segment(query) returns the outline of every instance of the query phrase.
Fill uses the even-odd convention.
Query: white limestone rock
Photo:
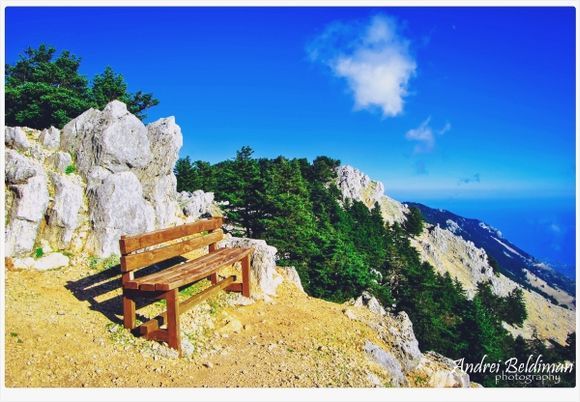
[[[30,148],[30,143],[28,139],[25,131],[20,127],[5,127],[5,143],[6,147],[15,149],[23,151]]]
[[[375,344],[367,340],[364,346],[364,350],[372,360],[379,364],[387,373],[391,379],[391,385],[398,387],[407,385],[407,381],[403,373],[402,368],[398,360],[390,353],[384,350]]]
[[[181,129],[175,122],[174,116],[155,121],[147,126],[147,135],[150,146],[151,161],[142,169],[136,172],[142,184],[144,197],[154,206],[157,227],[167,227],[175,222],[178,210],[176,191],[177,183],[173,168],[179,156],[179,150],[183,143]]]
[[[289,281],[293,283],[295,285],[297,289],[303,293],[305,293],[305,292],[302,285],[300,277],[295,267],[291,266],[287,267],[282,267]]]
[[[126,234],[136,234],[154,230],[154,211],[150,204],[145,201],[143,197],[141,184],[133,172],[122,172],[107,175],[101,184],[89,195],[90,217],[93,228],[90,242],[96,255],[101,256],[107,256],[113,254],[119,254],[119,247],[118,242],[121,235]]]
[[[47,208],[49,199],[46,176],[41,165],[29,158],[24,156],[13,150],[7,148],[5,162],[6,180],[8,189],[11,193],[10,197],[12,201],[7,215],[8,219],[5,236],[6,241],[5,248],[6,256],[20,256],[25,255],[33,249],[39,226]]]
[[[5,179],[7,184],[24,184],[32,177],[43,173],[43,169],[41,165],[29,158],[11,149],[6,149],[5,154]]]
[[[69,265],[69,258],[61,253],[51,253],[40,258],[36,260],[32,268],[36,270],[43,271],[66,267]]]
[[[393,336],[393,346],[395,354],[399,359],[405,372],[412,370],[419,364],[423,356],[422,352],[420,351],[418,342],[414,333],[413,325],[406,312],[402,311],[393,317],[396,323],[396,325],[389,326],[389,330]]]
[[[122,172],[137,168],[144,168],[151,161],[150,146],[146,127],[137,117],[128,112],[125,104],[119,101],[112,101],[101,111],[90,109],[64,126],[61,135],[61,149],[76,156],[76,165],[80,173],[86,176],[95,165],[104,167],[112,172]]]
[[[374,208],[375,204],[378,203],[381,210],[382,217],[386,223],[403,223],[406,219],[406,215],[409,211],[407,206],[389,197],[384,194],[384,186],[382,182],[370,180],[370,177],[354,167],[348,165],[338,166],[336,171],[337,175],[337,179],[336,184],[342,195],[343,201],[350,200],[361,201],[370,209]]]
[[[48,161],[50,165],[53,170],[58,173],[65,173],[67,167],[72,165],[72,158],[70,154],[66,152],[58,151],[50,156]]]
[[[223,240],[219,243],[219,248],[232,248],[236,247],[247,248],[255,248],[251,258],[251,282],[254,289],[266,296],[275,296],[277,287],[279,286],[283,279],[276,271],[276,258],[277,248],[268,245],[264,240],[260,240],[245,238],[230,237]]]
[[[460,369],[452,360],[437,353],[430,351],[424,354],[424,356],[417,370],[426,375],[429,379],[429,386],[435,388],[469,388],[471,383],[469,375]]]
[[[184,191],[178,194],[177,198],[184,215],[191,220],[196,220],[207,214],[211,214],[213,202],[214,202],[214,193],[210,192],[205,192],[201,190],[197,190],[193,192],[188,192]]]
[[[476,247],[473,242],[468,241],[446,229],[439,226],[426,225],[424,231],[418,236],[412,239],[411,243],[420,253],[422,260],[429,262],[441,275],[448,271],[452,278],[456,278],[465,288],[468,298],[472,298],[475,294],[479,282],[490,282],[495,294],[503,297],[516,287],[515,283],[502,276],[496,276],[488,260],[487,254],[483,248]]]
[[[42,130],[39,139],[40,143],[45,147],[52,150],[59,148],[60,142],[60,132],[56,127],[51,126],[50,128]]]
[[[57,233],[57,243],[59,248],[63,249],[68,247],[72,239],[72,237],[79,223],[78,215],[83,202],[83,189],[76,175],[64,176],[57,174],[52,174],[51,178],[55,188],[55,194],[53,204],[49,211],[48,217],[48,223]]]
[[[373,295],[366,291],[365,291],[355,300],[354,305],[356,307],[366,307],[372,312],[381,316],[383,316],[387,314],[385,309],[381,304]]]

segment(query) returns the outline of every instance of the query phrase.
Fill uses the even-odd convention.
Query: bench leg
[[[243,258],[241,263],[242,267],[242,295],[246,297],[250,297],[250,257],[248,254],[247,256]]]
[[[135,328],[136,324],[136,308],[135,301],[129,297],[125,294],[123,294],[123,323],[125,328],[131,329]]]
[[[212,285],[213,285],[217,284],[218,280],[218,278],[217,273],[214,273],[209,276],[209,280],[210,279]]]
[[[174,289],[166,293],[167,309],[167,321],[168,341],[168,345],[173,348],[181,352],[180,330],[179,315],[180,314],[179,310],[178,289]]]

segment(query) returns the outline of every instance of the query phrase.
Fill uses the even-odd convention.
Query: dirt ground
[[[370,387],[373,383],[368,379],[371,373],[384,384],[388,384],[383,371],[366,357],[362,349],[365,340],[381,343],[374,332],[362,323],[348,319],[343,313],[344,306],[312,298],[302,293],[290,282],[284,281],[278,290],[278,296],[268,302],[261,300],[246,306],[232,306],[233,295],[221,295],[182,315],[182,328],[191,329],[190,339],[195,349],[191,356],[177,358],[166,348],[155,342],[135,338],[121,327],[120,283],[117,269],[92,270],[80,261],[70,268],[43,272],[6,270],[6,387]],[[144,311],[151,317],[164,307],[158,302]]]

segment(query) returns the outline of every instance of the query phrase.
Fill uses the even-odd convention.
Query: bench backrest
[[[120,240],[121,262],[121,272],[128,272],[140,269],[187,253],[199,248],[213,245],[223,239],[223,232],[220,228],[223,224],[223,218],[219,217],[209,218],[191,223],[131,236],[123,235]],[[186,239],[163,246],[148,250],[142,250],[149,247],[161,245],[182,238]]]

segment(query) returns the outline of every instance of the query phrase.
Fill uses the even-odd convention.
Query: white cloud
[[[432,151],[435,145],[435,137],[432,128],[429,126],[430,118],[428,118],[421,123],[419,127],[410,130],[405,133],[405,137],[407,140],[416,142],[414,149],[414,154],[423,153],[427,153]]]
[[[451,124],[447,121],[442,128],[435,130],[430,126],[431,117],[427,117],[417,128],[411,129],[405,133],[405,137],[407,140],[416,142],[414,149],[414,154],[429,153],[433,151],[436,141],[436,135],[442,135],[451,130]]]
[[[403,112],[404,100],[408,93],[408,85],[409,81],[416,71],[416,62],[409,52],[409,41],[399,34],[396,22],[392,19],[383,15],[379,15],[364,23],[345,24],[341,23],[333,23],[326,27],[325,31],[311,42],[307,49],[311,60],[321,62],[327,65],[335,75],[346,80],[354,98],[356,110],[380,108],[384,117],[393,117]]]

